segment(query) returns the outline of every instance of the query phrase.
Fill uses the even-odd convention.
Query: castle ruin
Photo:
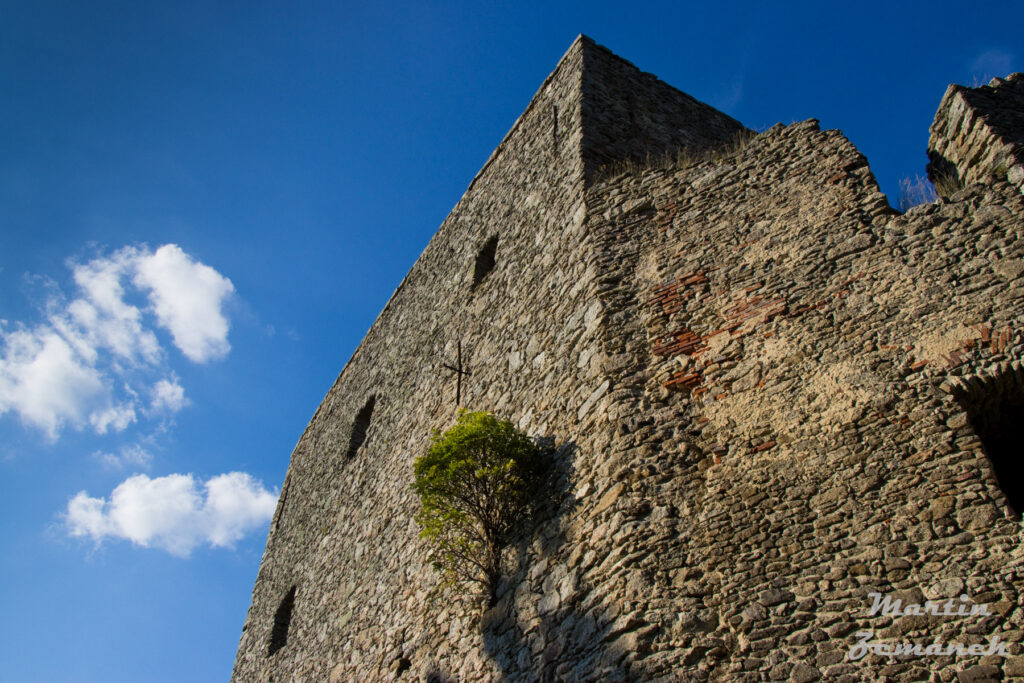
[[[881,193],[864,157],[839,131],[822,131],[813,120],[756,133],[579,36],[414,264],[318,408],[293,452],[238,648],[233,681],[517,681],[1005,680],[1024,677],[1024,576],[1021,517],[1024,493],[1024,76],[1017,74],[978,88],[949,87],[931,129],[930,170],[945,197],[900,214]],[[452,425],[459,405],[508,417],[527,433],[552,445],[550,503],[509,551],[497,605],[487,611],[454,595],[430,599],[435,577],[413,519],[412,460],[426,450],[432,431]]]

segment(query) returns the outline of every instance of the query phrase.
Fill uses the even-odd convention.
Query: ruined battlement
[[[811,120],[757,134],[580,36],[571,46],[418,259],[325,397],[293,451],[240,642],[233,681],[460,680],[927,680],[934,671],[975,678],[1024,676],[1024,619],[1017,425],[1024,400],[1024,200],[1020,180],[1020,75],[973,90],[952,86],[941,102],[929,145],[932,163],[955,170],[961,190],[900,215],[881,192],[864,157],[839,131],[823,131]],[[459,406],[500,414],[552,447],[551,503],[510,549],[496,606],[487,611],[454,593],[431,598],[434,575],[413,519],[412,460],[426,450],[431,432],[453,424]],[[892,659],[864,643],[901,642],[988,644],[994,635],[1013,645],[1010,656],[971,654]],[[871,613],[872,593],[918,605],[961,595],[986,609],[961,618]]]
[[[955,186],[964,186],[986,181],[989,176],[1003,177],[1024,191],[1024,73],[1014,73],[1005,78],[995,78],[987,85],[976,88],[969,88],[954,84],[950,85],[943,98],[932,126],[928,149],[930,159],[929,172],[938,189],[944,185],[943,180],[952,180]]]

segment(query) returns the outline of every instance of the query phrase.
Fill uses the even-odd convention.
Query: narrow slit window
[[[287,640],[293,609],[296,590],[294,585],[286,595],[279,606],[275,614],[268,651],[268,656],[272,656],[287,644]]]
[[[491,236],[481,248],[476,258],[474,269],[472,289],[475,290],[485,278],[493,269],[496,263],[496,253],[498,242],[498,236]]]
[[[1021,443],[1024,443],[1024,396],[1012,374],[989,379],[974,396],[961,398],[961,405],[965,408],[972,427],[982,443],[997,483],[1015,517],[1020,520],[1024,507],[1024,461],[1021,457]]]
[[[553,121],[552,136],[553,149],[556,157],[558,154],[559,122],[558,118],[559,116],[559,111],[557,105],[552,105],[552,117]]]
[[[350,458],[354,457],[367,438],[367,434],[370,424],[375,404],[375,396],[371,396],[363,407],[356,416],[352,429],[347,455]]]

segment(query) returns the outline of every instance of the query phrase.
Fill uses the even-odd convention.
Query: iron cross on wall
[[[469,368],[469,358],[471,354],[471,350],[467,350],[467,356],[464,366],[463,356],[462,343],[460,339],[457,345],[457,361],[456,365],[442,362],[442,367],[455,374],[457,379],[456,407],[461,406],[461,398],[463,377],[471,375]]]

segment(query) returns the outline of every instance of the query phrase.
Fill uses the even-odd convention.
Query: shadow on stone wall
[[[519,540],[505,580],[499,585],[496,605],[485,613],[481,621],[483,648],[507,680],[537,681],[574,680],[626,680],[626,670],[615,671],[628,652],[607,644],[617,636],[612,627],[614,618],[599,599],[589,598],[592,587],[583,584],[575,573],[567,570],[569,546],[566,527],[578,502],[571,492],[574,458],[578,447],[570,441],[556,447],[554,439],[540,439],[541,446],[552,454],[551,469],[545,489],[539,501],[534,533]],[[520,613],[516,604],[527,607]]]

